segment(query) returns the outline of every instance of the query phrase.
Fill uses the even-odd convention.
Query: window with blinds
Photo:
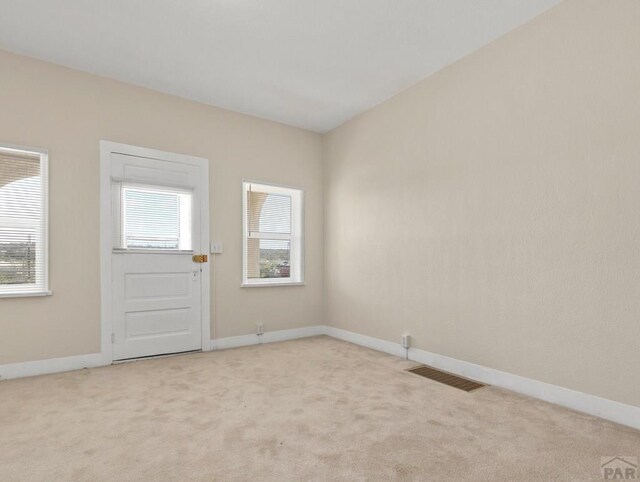
[[[0,296],[13,296],[43,294],[48,294],[47,235],[47,152],[0,145]]]
[[[299,283],[303,281],[302,244],[302,190],[249,182],[245,182],[243,187],[244,223],[244,260],[243,285],[261,285],[287,283]]]
[[[120,232],[120,242],[117,246],[122,249],[175,250],[192,250],[192,230],[191,226],[192,210],[192,193],[188,191],[169,188],[160,186],[124,184],[118,184],[121,220],[116,230]]]

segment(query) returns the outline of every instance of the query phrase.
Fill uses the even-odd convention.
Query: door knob
[[[198,263],[204,263],[208,262],[208,256],[205,254],[200,254],[198,255],[193,255],[192,258],[193,262]]]

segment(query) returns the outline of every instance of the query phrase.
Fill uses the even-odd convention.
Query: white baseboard
[[[400,344],[376,338],[363,335],[329,326],[326,327],[326,334],[329,336],[363,346],[379,351],[404,358],[405,356],[405,349]]]
[[[266,331],[262,336],[262,341],[256,334],[228,337],[211,340],[212,350],[218,350],[259,344],[260,342],[267,343],[290,340],[320,335],[326,334],[326,325],[314,325],[314,326],[299,328],[274,331]]]
[[[488,384],[499,387],[605,419],[640,430],[640,408],[509,373],[411,347],[409,351],[409,359]],[[112,362],[100,353],[0,365],[0,380],[27,377],[109,365]],[[405,357],[405,350],[400,344],[324,325],[316,325],[308,327],[274,331],[264,333],[262,342],[267,343],[290,340],[325,334],[335,338],[401,357]],[[259,344],[258,335],[252,334],[211,340],[211,349],[217,350]]]
[[[542,400],[634,428],[640,430],[640,407],[633,406],[524,377],[411,347],[408,354],[410,360],[425,364],[455,374]],[[326,330],[327,335],[356,344],[394,355],[404,357],[406,351],[400,344],[366,336],[329,326]]]
[[[95,353],[93,354],[81,355],[57,358],[0,365],[0,380],[11,379],[63,372],[88,368],[103,366],[110,364],[101,353]]]
[[[109,365],[112,363],[111,359],[99,353],[81,355],[0,365],[0,381],[4,380],[49,374],[58,373],[86,368],[91,368]],[[325,334],[327,328],[323,325],[317,325],[308,327],[267,332],[263,336],[262,342],[266,343],[289,340]],[[211,341],[210,349],[223,349],[258,344],[260,340],[256,335],[244,335],[219,339]]]

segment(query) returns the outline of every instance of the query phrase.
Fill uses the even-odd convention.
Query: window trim
[[[241,288],[247,288],[268,287],[301,286],[305,286],[305,204],[304,206],[305,190],[299,187],[261,181],[256,181],[248,179],[242,179],[242,186],[242,279]],[[248,229],[247,196],[248,186],[252,184],[267,189],[269,193],[290,195],[292,190],[299,192],[299,204],[292,199],[292,238],[298,237],[298,249],[297,260],[299,275],[298,279],[291,277],[289,282],[284,278],[270,278],[248,279],[247,274],[248,261],[247,254],[247,248],[249,236]],[[295,209],[299,210],[299,217],[295,217]],[[279,236],[275,233],[273,238],[269,237],[269,239],[275,239]],[[291,263],[293,266],[293,257]]]
[[[47,149],[10,144],[4,143],[0,143],[0,148],[6,150],[11,150],[24,153],[34,154],[38,154],[40,158],[40,173],[41,181],[40,186],[42,197],[41,203],[42,223],[41,229],[43,246],[42,251],[42,273],[44,280],[41,286],[36,289],[12,292],[2,292],[0,288],[0,298],[18,298],[31,297],[50,296],[54,293],[50,290],[49,267],[50,254],[49,249],[49,154]]]

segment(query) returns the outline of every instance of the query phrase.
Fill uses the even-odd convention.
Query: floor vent
[[[486,385],[470,380],[424,365],[420,365],[406,370],[408,371],[421,376],[447,385],[468,392],[474,391],[485,386]]]

